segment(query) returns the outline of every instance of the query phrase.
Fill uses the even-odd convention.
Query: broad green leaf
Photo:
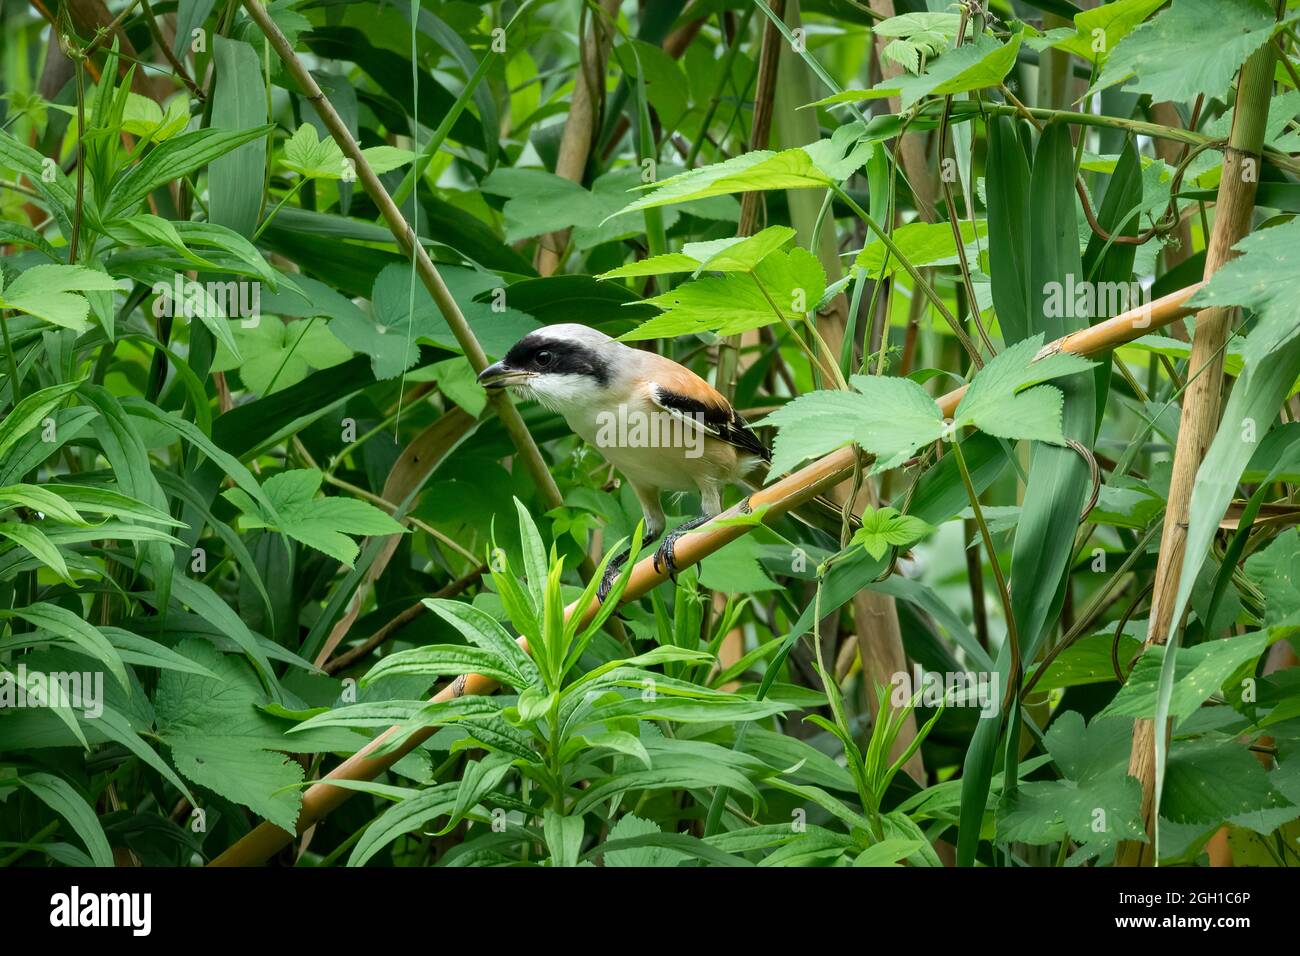
[[[543,815],[543,831],[547,846],[550,852],[550,867],[571,867],[577,864],[584,836],[584,823],[581,815],[562,815],[548,808]]]
[[[1127,775],[1127,763],[1132,734],[1129,720],[1095,718],[1085,729],[1083,717],[1071,710],[1055,718],[1043,741],[1063,775],[1061,780],[1046,782],[1021,782],[1016,793],[1004,800],[997,814],[997,836],[1000,841],[1029,843],[1039,845],[1057,842],[1067,837],[1078,843],[1111,846],[1122,839],[1146,840],[1141,820],[1141,787],[1136,779]]]
[[[180,132],[190,122],[189,97],[183,94],[174,96],[168,103],[166,113],[154,99],[129,91],[123,115],[123,130],[135,136],[147,138],[151,142],[160,142]]]
[[[281,163],[287,168],[309,179],[341,180],[354,181],[356,170],[333,139],[320,139],[316,127],[309,123],[302,123],[285,145]],[[361,150],[362,156],[377,175],[392,171],[413,161],[415,155],[410,151],[388,146],[377,146]]]
[[[862,546],[873,559],[880,559],[890,547],[903,547],[911,544],[935,530],[933,526],[921,519],[911,515],[905,515],[890,507],[874,509],[867,507],[861,517],[862,525],[854,535],[851,543]]]
[[[1238,742],[1230,740],[1201,740],[1174,744],[1170,754],[1161,799],[1161,815],[1175,823],[1218,824],[1236,815],[1285,806],[1290,802],[1273,789],[1267,773],[1253,754]]]
[[[865,135],[865,127],[860,122],[842,126],[827,140],[779,152],[764,150],[753,151],[720,163],[685,172],[656,184],[648,194],[626,206],[620,214],[653,207],[742,192],[781,189],[824,188],[847,178],[865,162],[873,141]]]
[[[938,223],[912,222],[899,227],[892,233],[892,239],[913,266],[931,266],[951,264],[957,261],[957,252],[951,225],[946,222]],[[876,239],[866,245],[856,258],[855,266],[866,270],[868,277],[875,279],[881,276],[882,270],[891,275],[903,268],[900,258],[888,254],[883,241]],[[986,219],[974,222],[962,221],[959,226],[964,244],[969,244],[978,237],[982,239],[989,232]]]
[[[206,641],[188,638],[176,645],[173,651],[193,662],[202,673],[172,669],[162,671],[153,700],[157,733],[172,752],[173,761],[185,777],[253,810],[293,832],[302,793],[294,786],[303,776],[301,767],[284,754],[356,749],[357,736],[348,730],[323,728],[286,736],[292,725],[259,709],[270,701],[256,674],[239,656],[222,654]]]
[[[217,33],[213,36],[212,65],[215,72],[215,89],[211,106],[210,126],[215,129],[237,131],[266,122],[270,106],[258,52],[252,45]],[[263,185],[267,171],[267,151],[263,143],[252,141],[224,153],[211,162],[208,173],[208,220],[244,236],[253,236],[263,204]]]
[[[1281,534],[1262,550],[1251,555],[1245,563],[1245,572],[1260,591],[1264,600],[1264,623],[1271,628],[1289,628],[1300,624],[1300,531],[1292,527]]]
[[[303,780],[303,767],[283,753],[249,748],[241,740],[221,737],[169,738],[172,759],[180,772],[194,783],[207,788],[227,799],[247,807],[270,822],[290,832],[294,832],[301,801],[301,793],[295,786]]]
[[[1045,37],[1026,39],[1026,44],[1036,49],[1054,48],[1063,50],[1102,66],[1117,44],[1166,1],[1164,0],[1115,0],[1075,14],[1074,29],[1051,30]]]
[[[772,473],[777,474],[790,470],[806,458],[819,456],[850,443],[856,443],[878,458],[872,469],[878,471],[895,467],[912,456],[917,449],[940,438],[945,426],[939,407],[920,385],[913,380],[880,376],[852,376],[851,383],[857,391],[818,391],[801,396],[769,415],[763,422],[780,428],[774,446]]]
[[[1099,90],[1131,78],[1124,89],[1151,95],[1153,101],[1191,102],[1199,94],[1222,98],[1239,66],[1270,37],[1274,29],[1274,15],[1264,0],[1179,0],[1149,22],[1142,24],[1117,44],[1093,88]]]
[[[219,344],[212,365],[212,371],[227,371],[238,368],[243,384],[257,394],[264,395],[285,389],[305,379],[311,371],[334,366],[347,360],[354,353],[331,333],[326,322],[319,319],[308,319],[285,323],[274,317],[264,316],[254,327],[245,328],[242,323],[232,330],[234,339],[239,348],[239,355],[232,354],[224,345]]]
[[[244,513],[240,525],[249,528],[268,528],[279,531],[300,542],[321,551],[350,567],[360,550],[348,535],[376,536],[406,533],[404,527],[374,506],[356,499],[339,496],[316,498],[324,476],[317,469],[297,469],[277,473],[263,483],[262,490],[275,508],[270,515],[242,489],[229,489],[222,494]]]
[[[1188,717],[1213,694],[1218,693],[1223,685],[1245,662],[1258,658],[1267,646],[1267,634],[1258,633],[1207,641],[1189,648],[1179,648],[1175,662],[1174,683],[1168,713],[1175,721]],[[1155,716],[1157,691],[1166,649],[1164,645],[1151,645],[1139,658],[1123,687],[1098,716],[1126,716],[1150,719]]]
[[[84,296],[76,293],[91,291],[117,291],[118,282],[103,272],[81,266],[47,264],[30,267],[6,287],[0,287],[0,308],[7,308],[30,314],[61,327],[83,332],[91,327],[87,319],[90,307]]]
[[[916,75],[901,74],[895,78],[883,80],[872,88],[848,90],[817,101],[816,105],[833,105],[867,99],[898,97],[904,110],[927,95],[937,96],[963,93],[998,85],[1015,64],[1022,37],[1022,33],[1015,33],[1005,45],[986,35],[981,35],[973,41],[939,56],[924,74]]]
[[[408,262],[386,265],[374,280],[369,318],[348,303],[346,308],[331,315],[330,333],[354,351],[369,355],[376,379],[393,378],[414,364],[419,356],[418,342],[428,342],[456,353],[463,351],[427,290],[416,280],[413,311],[411,297],[411,269]],[[476,301],[477,296],[505,288],[506,282],[493,274],[452,266],[439,266],[443,278],[483,347],[490,356],[500,356],[538,324],[522,312],[508,305],[503,313],[491,301]]]
[[[603,855],[603,862],[606,867],[675,867],[688,856],[676,850],[651,844],[631,849],[606,850]],[[617,821],[610,829],[606,842],[609,843],[662,833],[661,828],[653,821],[628,814]]]
[[[644,301],[662,310],[661,314],[620,337],[624,342],[711,332],[720,335],[729,335],[781,322],[803,322],[806,314],[815,308],[826,288],[825,273],[818,259],[800,246],[787,251],[775,251],[766,255],[750,273],[732,272],[717,276],[701,277]]]
[[[929,61],[953,46],[961,21],[959,14],[943,12],[922,12],[899,15],[876,23],[871,30],[875,35],[893,38],[881,51],[881,57],[901,64],[912,74],[918,74]]]
[[[1044,337],[1040,334],[1008,346],[977,373],[954,414],[955,427],[971,425],[998,437],[1013,439],[1031,439],[1064,445],[1060,422],[1062,396],[1059,390],[1049,387],[1032,388],[1045,381],[1091,369],[1095,363],[1071,353],[1056,352],[1035,361]]]

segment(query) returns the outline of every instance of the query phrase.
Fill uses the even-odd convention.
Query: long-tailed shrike
[[[723,487],[743,482],[748,473],[772,458],[770,452],[725,397],[695,373],[666,357],[628,346],[595,329],[576,324],[556,324],[538,329],[517,342],[502,360],[483,370],[477,380],[488,389],[508,388],[521,399],[533,399],[560,414],[575,433],[597,449],[629,482],[645,514],[645,541],[656,539],[665,529],[665,515],[659,499],[660,491],[699,492],[703,513],[667,534],[655,555],[654,564],[675,572],[674,544],[681,534],[706,522],[721,511]],[[602,599],[627,553],[612,562],[601,589]]]

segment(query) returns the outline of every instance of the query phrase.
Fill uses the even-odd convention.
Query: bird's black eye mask
[[[504,360],[506,366],[512,369],[539,373],[584,375],[592,378],[601,386],[609,385],[611,371],[608,362],[592,349],[584,345],[570,341],[527,336],[510,349]]]

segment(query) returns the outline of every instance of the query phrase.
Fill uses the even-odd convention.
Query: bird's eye
[[[553,352],[546,350],[540,350],[535,355],[534,360],[536,365],[541,368],[545,368],[551,364],[554,358]]]

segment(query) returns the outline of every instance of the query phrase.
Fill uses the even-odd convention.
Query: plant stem
[[[3,340],[10,370],[11,388],[11,403],[16,406],[21,397],[21,382],[15,355],[11,340],[7,317],[7,310],[0,308],[0,329],[3,333]]]
[[[301,176],[296,184],[292,187],[263,220],[250,240],[255,243],[260,237],[282,207],[295,196],[310,179],[306,176]]]
[[[69,240],[69,263],[75,265],[79,254],[84,205],[85,131],[84,55],[73,55],[76,82],[77,116],[76,197],[73,220],[71,226],[72,234]]]
[[[912,278],[915,285],[927,296],[947,322],[977,369],[983,368],[983,361],[975,344],[932,286],[924,277],[918,268],[910,262],[888,233],[846,192],[839,185],[831,185],[834,191],[883,243],[890,254],[896,258]]]
[[[1002,603],[1007,626],[1007,639],[1011,655],[1008,672],[1008,686],[1001,708],[1003,713],[1007,712],[1012,701],[1019,692],[1021,677],[1021,659],[1020,644],[1009,590],[986,522],[960,446],[960,437],[955,435],[952,445],[963,483],[972,507],[974,519],[979,528]]]

